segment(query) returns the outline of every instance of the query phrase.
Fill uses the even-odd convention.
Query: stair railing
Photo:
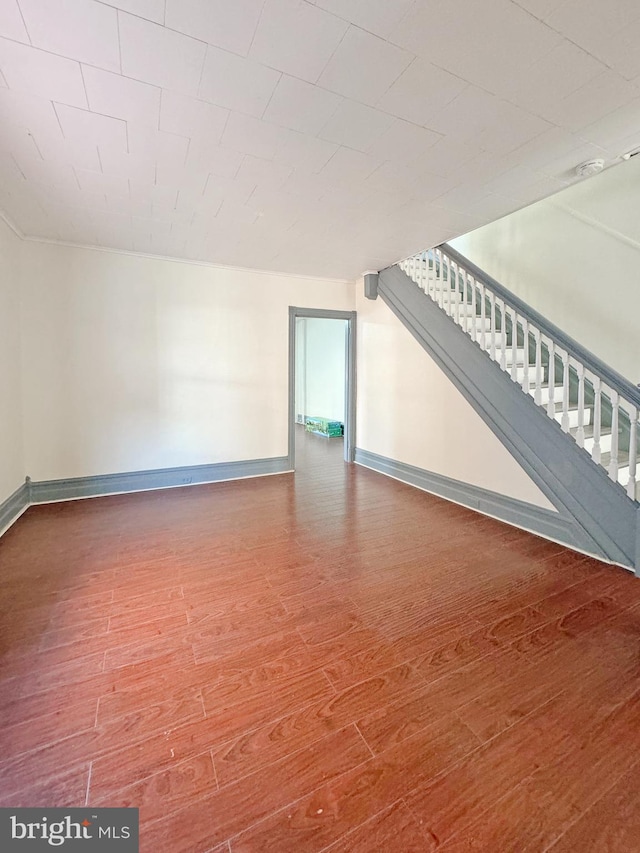
[[[607,472],[610,479],[621,486],[632,500],[637,500],[638,477],[640,390],[447,244],[404,259],[398,266],[515,382],[583,449]]]

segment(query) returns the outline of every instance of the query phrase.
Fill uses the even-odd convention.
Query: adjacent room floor
[[[341,460],[341,443],[302,434],[296,474],[31,508],[0,541],[1,632],[0,806],[138,806],[141,820],[141,850],[147,853],[312,853],[511,851],[631,851],[640,849],[640,582],[623,569],[613,568]]]

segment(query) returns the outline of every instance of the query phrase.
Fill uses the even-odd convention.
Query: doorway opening
[[[315,432],[319,441],[336,442],[343,439],[345,462],[353,462],[355,450],[355,312],[289,307],[289,442],[288,447],[290,468],[295,469],[296,432]]]

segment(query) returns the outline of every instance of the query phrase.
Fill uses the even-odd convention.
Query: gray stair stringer
[[[398,267],[394,266],[379,272],[378,294],[447,376],[559,512],[573,522],[576,547],[637,571],[640,567],[640,508],[576,444],[496,363],[466,334]]]

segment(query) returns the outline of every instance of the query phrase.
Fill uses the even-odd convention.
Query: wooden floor
[[[510,851],[625,851],[640,851],[640,579],[340,460],[340,443],[302,435],[298,474],[32,508],[0,541],[2,655],[0,666],[0,806],[139,806],[142,850],[149,853],[311,853]]]

